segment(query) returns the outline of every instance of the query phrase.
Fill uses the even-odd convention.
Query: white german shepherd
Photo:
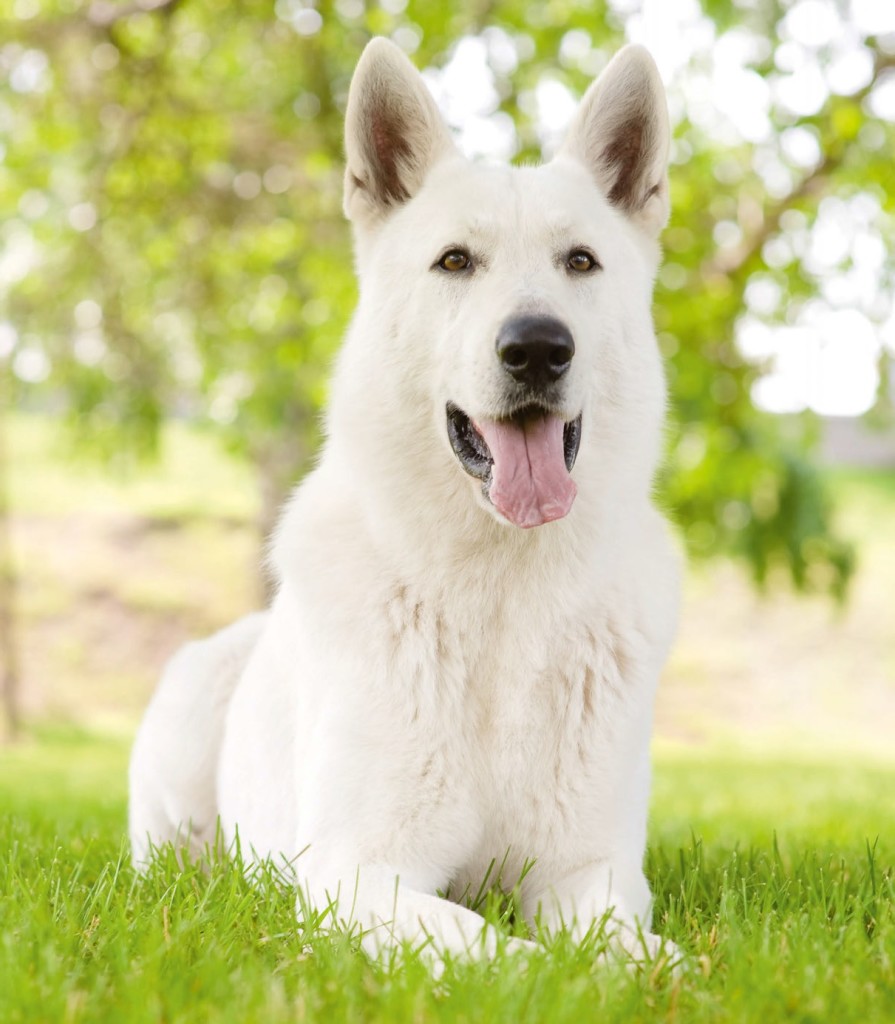
[[[521,910],[548,932],[564,926],[577,936],[608,919],[623,948],[657,948],[649,929],[651,897],[643,874],[654,690],[675,629],[679,574],[663,521],[650,503],[666,394],[649,310],[661,229],[667,220],[669,127],[662,83],[649,54],[634,46],[620,52],[585,96],[563,148],[546,166],[513,168],[470,163],[458,152],[418,72],[393,44],[377,38],[365,50],[354,76],[347,111],[345,209],[355,229],[361,300],[334,374],[323,455],[287,505],[272,552],[280,586],[272,607],[178,653],[167,670],[139,731],[131,764],[130,831],[135,860],[142,866],[155,845],[174,840],[200,850],[221,831],[254,857],[292,861],[304,907],[331,908],[333,922],[362,927],[368,949],[429,940],[438,951],[493,953],[498,937],[476,912],[436,894],[476,892],[495,861],[512,884],[534,860],[520,887]]]

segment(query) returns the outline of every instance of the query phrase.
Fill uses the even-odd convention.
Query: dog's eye
[[[462,250],[457,249],[451,250],[444,254],[438,262],[438,266],[442,269],[449,272],[455,272],[465,270],[472,264],[469,255]]]
[[[593,255],[587,251],[582,249],[578,249],[571,252],[568,256],[566,266],[571,270],[577,273],[586,273],[599,267],[599,263]]]

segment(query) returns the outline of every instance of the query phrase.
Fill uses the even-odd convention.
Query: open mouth
[[[581,415],[570,421],[564,421],[554,413],[535,405],[527,406],[509,418],[498,420],[482,419],[476,423],[452,402],[446,408],[448,438],[463,469],[473,477],[482,481],[483,494],[506,519],[525,529],[561,518],[569,513],[577,488],[569,475],[576,459],[581,441]]]

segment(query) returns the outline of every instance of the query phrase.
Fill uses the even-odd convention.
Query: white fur
[[[610,911],[624,943],[649,926],[650,896],[643,874],[653,693],[677,620],[678,568],[650,495],[664,412],[664,381],[649,314],[659,231],[667,215],[667,117],[656,70],[643,50],[628,47],[588,92],[567,145],[546,167],[516,169],[470,164],[457,153],[418,74],[393,45],[377,39],[365,50],[352,85],[347,121],[346,210],[355,223],[361,300],[336,368],[321,462],[297,489],[280,523],[272,558],[281,586],[270,610],[190,648],[173,660],[141,726],[131,767],[131,834],[136,861],[145,863],[152,843],[209,840],[218,814],[226,842],[238,834],[244,852],[292,862],[302,894],[298,908],[332,906],[332,920],[361,925],[370,949],[432,937],[435,949],[493,951],[497,938],[476,913],[435,894],[446,889],[455,900],[478,889],[492,862],[503,863],[503,884],[514,885],[526,861],[536,861],[520,886],[523,913],[550,929],[566,926],[579,936]],[[576,340],[562,413],[583,416],[583,438],[573,474],[579,493],[568,517],[529,531],[502,520],[452,454],[445,427],[445,403],[453,400],[473,417],[495,415],[502,381],[493,343],[501,322],[521,312],[543,312],[564,320]],[[462,244],[476,255],[477,271],[465,277],[431,269],[445,248]],[[631,117],[649,125],[642,150],[620,170],[614,156]],[[603,269],[582,277],[565,269],[564,254],[583,243],[595,249]],[[401,137],[400,161],[388,151]]]

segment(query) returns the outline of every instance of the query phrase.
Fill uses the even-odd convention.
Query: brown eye
[[[594,256],[585,250],[574,250],[569,255],[567,261],[567,268],[578,273],[586,273],[600,266]]]
[[[465,270],[472,264],[469,255],[461,250],[449,250],[438,262],[438,266],[444,270],[450,272],[455,272]]]

